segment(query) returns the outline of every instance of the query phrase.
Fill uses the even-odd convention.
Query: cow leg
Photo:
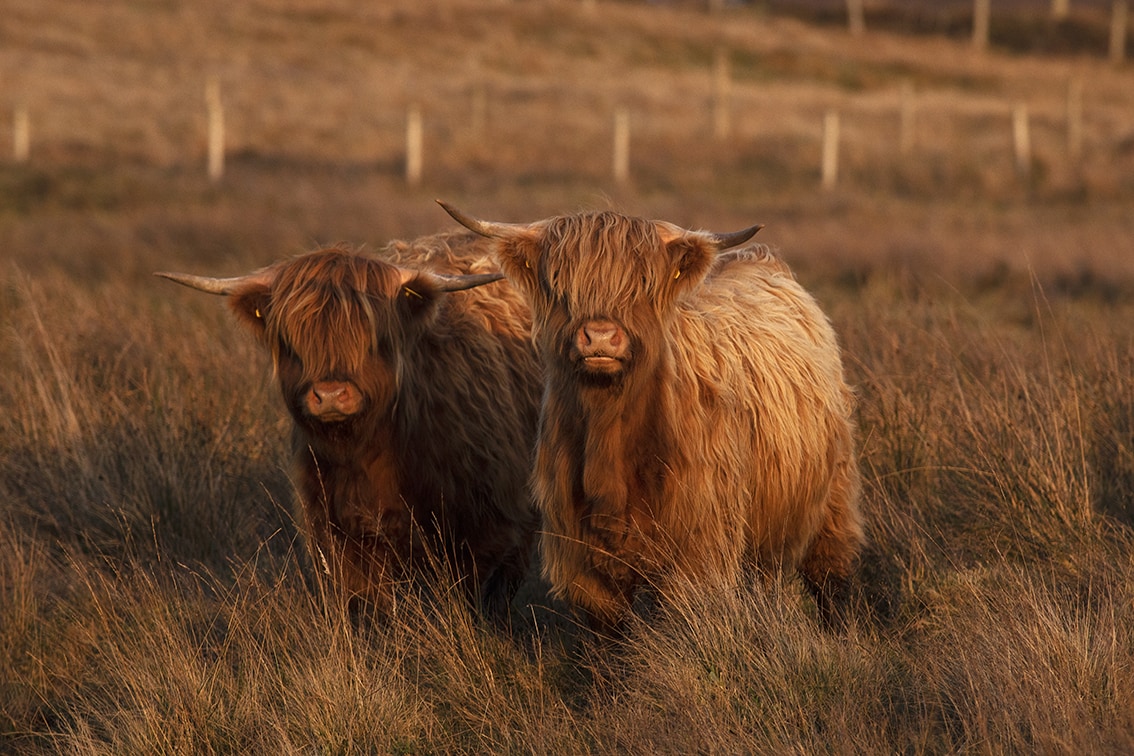
[[[832,487],[827,519],[798,568],[800,574],[815,599],[821,621],[828,629],[843,629],[846,624],[852,577],[857,567],[860,552],[865,541],[857,504],[859,489],[857,476],[853,470],[847,469],[845,473],[837,479]]]
[[[527,569],[530,560],[525,547],[517,547],[508,555],[503,560],[479,586],[480,606],[485,616],[494,623],[503,625],[508,623],[512,603],[527,574]]]
[[[569,588],[567,598],[571,604],[581,609],[588,625],[592,631],[601,636],[620,637],[630,606],[627,596],[617,591],[600,574],[578,575]]]
[[[824,628],[834,631],[844,630],[848,622],[848,608],[850,588],[850,578],[831,572],[817,578],[801,569],[801,574],[816,603],[820,620]]]

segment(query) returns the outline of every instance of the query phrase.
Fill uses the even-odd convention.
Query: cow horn
[[[528,229],[526,225],[482,221],[466,214],[441,199],[435,201],[456,221],[468,229],[488,238],[498,238],[510,236]]]
[[[506,276],[500,272],[489,273],[460,275],[431,274],[432,280],[440,291],[449,292],[465,290],[501,280]]]
[[[758,224],[736,232],[721,234],[709,233],[707,236],[711,243],[719,250],[723,250],[740,245],[752,238],[755,234],[763,228],[764,224]]]
[[[243,276],[227,278],[217,278],[188,274],[168,272],[155,272],[153,275],[168,279],[188,287],[209,293],[220,295],[228,295],[232,293],[240,286],[248,283],[267,282],[269,278],[261,272],[254,273]]]

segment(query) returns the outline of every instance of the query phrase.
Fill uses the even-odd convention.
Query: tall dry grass
[[[690,595],[637,623],[622,643],[590,637],[532,584],[524,593],[507,631],[482,622],[441,583],[425,596],[407,595],[391,623],[357,621],[324,594],[321,576],[302,559],[285,465],[287,425],[264,358],[230,320],[219,299],[173,292],[148,271],[172,267],[238,272],[303,243],[288,225],[221,208],[205,190],[184,190],[173,207],[158,193],[126,213],[104,216],[115,243],[90,248],[89,222],[59,223],[59,210],[41,209],[4,222],[12,253],[0,286],[3,323],[0,435],[0,591],[0,739],[13,752],[606,752],[1122,752],[1134,746],[1134,554],[1132,546],[1134,467],[1134,320],[1125,282],[1102,271],[1071,281],[1057,271],[962,268],[857,255],[839,260],[784,249],[833,315],[860,398],[861,447],[869,537],[852,627],[844,637],[821,632],[806,594],[789,578],[736,595]],[[253,231],[248,220],[265,223],[263,241],[226,259],[194,261],[177,240],[189,225],[198,237],[230,238]]]
[[[212,15],[174,2],[68,6],[15,1],[0,20],[4,76],[42,113],[65,103],[26,166],[0,165],[0,752],[24,753],[378,752],[383,753],[1130,752],[1134,746],[1134,263],[1122,123],[1129,123],[1128,74],[1088,62],[992,55],[976,60],[950,41],[878,36],[864,46],[835,31],[752,13],[721,22],[700,13],[604,3],[589,17],[573,4],[390,3],[369,11],[351,3],[259,3]],[[588,636],[531,581],[504,629],[483,622],[442,582],[404,597],[392,622],[353,617],[327,596],[322,576],[303,557],[286,467],[287,422],[264,358],[214,298],[179,290],[149,275],[156,269],[232,275],[324,243],[345,240],[370,247],[448,226],[431,198],[438,193],[482,216],[521,221],[598,204],[722,231],[756,222],[832,315],[857,392],[869,538],[850,630],[826,635],[797,580],[781,579],[731,595],[689,594],[634,623],[622,642]],[[988,117],[988,97],[1023,91],[1035,100],[1049,173],[1030,187],[1001,176],[1002,137],[944,124],[957,143],[905,166],[881,162],[895,134],[886,114],[893,87],[905,76],[935,89],[928,105]],[[495,148],[471,144],[452,126],[420,191],[402,186],[386,116],[351,121],[347,108],[376,86],[398,103],[420,93],[432,113],[460,112],[474,74],[471,58],[505,101],[494,117]],[[223,183],[214,187],[181,148],[194,139],[199,74],[212,66],[223,82],[239,137]],[[1053,152],[1068,65],[1085,66],[1099,104],[1082,176],[1063,175]],[[735,143],[706,144],[702,68],[722,37],[737,51],[738,103],[749,114]],[[607,184],[602,130],[592,117],[626,95],[642,111],[669,115],[635,137],[634,183],[626,188]],[[816,197],[809,132],[832,99],[853,104],[847,186]],[[109,118],[144,103],[151,121]]]

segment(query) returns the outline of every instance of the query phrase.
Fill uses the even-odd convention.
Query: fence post
[[[861,36],[865,31],[865,27],[864,4],[863,0],[846,0],[848,19],[848,27],[849,31],[852,36]]]
[[[728,51],[723,49],[719,49],[715,52],[713,67],[712,97],[713,101],[713,137],[719,141],[727,139],[731,132],[730,73],[730,65]]]
[[[1125,50],[1128,22],[1128,0],[1114,0],[1113,6],[1110,35],[1109,54],[1110,61],[1116,65],[1122,64],[1125,58]]]
[[[1031,170],[1031,145],[1028,110],[1025,103],[1017,103],[1013,110],[1013,139],[1015,159],[1017,171],[1022,178],[1029,178]]]
[[[990,0],[974,0],[973,27],[973,33],[972,42],[975,49],[979,51],[985,51],[989,45],[990,25]]]
[[[405,175],[407,184],[412,187],[418,186],[421,182],[423,166],[423,127],[420,106],[415,103],[410,106],[407,114],[406,127],[406,154]]]
[[[836,110],[831,109],[826,112],[824,119],[822,154],[821,181],[823,190],[830,190],[834,188],[837,182],[838,172],[839,127],[839,115]]]
[[[211,78],[207,81],[205,94],[207,113],[207,170],[209,181],[216,182],[222,178],[224,171],[225,150],[224,141],[224,120],[219,83],[215,78]]]
[[[629,179],[630,122],[629,114],[626,108],[618,107],[614,114],[614,127],[612,167],[614,180],[620,184],[626,183]]]
[[[25,163],[29,160],[30,152],[30,120],[27,107],[22,103],[16,106],[13,118],[13,158],[16,163]]]
[[[899,153],[904,157],[912,153],[915,145],[916,113],[916,104],[914,88],[911,81],[907,80],[902,83],[900,94],[899,115],[900,122],[899,139]]]
[[[1062,21],[1068,17],[1070,8],[1070,0],[1052,0],[1051,9],[1052,18],[1056,21]]]
[[[1081,159],[1083,136],[1083,117],[1082,108],[1083,86],[1082,77],[1074,76],[1069,81],[1067,95],[1066,113],[1067,147],[1069,160],[1073,163],[1077,163]]]

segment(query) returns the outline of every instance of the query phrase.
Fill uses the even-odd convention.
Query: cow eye
[[[296,359],[297,355],[292,347],[286,339],[280,338],[278,344],[278,350],[280,355],[291,359]]]
[[[384,359],[388,359],[393,351],[390,341],[385,338],[380,338],[371,342],[370,351],[372,355]]]

